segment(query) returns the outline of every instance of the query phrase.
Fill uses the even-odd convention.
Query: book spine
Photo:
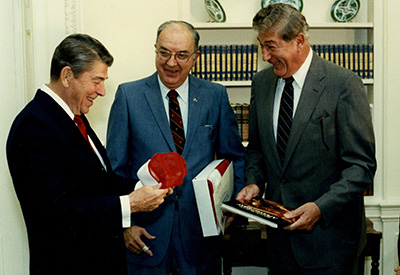
[[[231,65],[232,63],[232,68],[231,70],[232,76],[231,80],[237,80],[237,45],[232,45],[232,50],[231,55],[232,53]]]
[[[354,46],[355,45],[349,45],[349,55],[350,63],[349,61],[350,66],[350,70],[351,70],[356,73],[357,73],[355,63],[356,63],[355,60],[355,56],[354,51],[355,53]]]
[[[226,63],[227,53],[227,49],[226,51],[227,46],[226,45],[222,45],[221,48],[221,79],[222,81],[226,81],[227,80],[226,71],[226,67],[227,61]]]
[[[208,80],[215,81],[216,79],[216,56],[215,45],[211,45],[210,48],[210,79]]]
[[[242,135],[242,113],[241,104],[237,103],[236,103],[234,108],[237,121],[238,125],[238,130],[240,138]]]
[[[226,56],[226,80],[231,82],[232,78],[232,45],[228,45],[226,49],[227,49]]]
[[[373,79],[374,77],[374,61],[373,56],[374,50],[374,46],[373,44],[369,44],[368,46],[369,58],[369,78]]]
[[[245,103],[243,103],[241,107],[242,107],[242,140],[243,142],[247,142],[249,139],[249,104]]]
[[[215,59],[216,65],[215,70],[215,80],[219,81],[223,80],[221,78],[221,45],[216,45],[215,48]]]
[[[253,45],[252,56],[252,77],[257,73],[258,67],[258,45]]]
[[[206,79],[206,46],[202,46],[201,57],[201,77],[202,79]]]
[[[207,45],[205,47],[205,61],[206,65],[205,72],[205,78],[206,80],[210,80],[211,76],[211,52],[210,47],[211,46]]]
[[[363,45],[358,45],[358,50],[359,66],[359,76],[362,78],[364,78],[364,58],[363,49]]]
[[[242,80],[248,80],[248,47],[250,45],[243,45],[242,48]]]

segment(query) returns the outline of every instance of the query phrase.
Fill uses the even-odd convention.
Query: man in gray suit
[[[298,220],[283,230],[269,230],[267,241],[267,259],[271,274],[351,274],[356,268],[358,256],[366,243],[363,192],[372,182],[376,168],[374,136],[369,106],[361,79],[354,73],[325,60],[312,52],[308,39],[308,25],[303,15],[289,4],[271,4],[257,13],[253,20],[253,28],[257,31],[262,50],[263,59],[272,65],[258,73],[253,79],[250,112],[250,137],[246,162],[246,187],[238,194],[238,198],[248,200],[257,195],[264,195],[268,199],[285,205],[295,210],[286,215]],[[281,102],[287,105],[280,107]]]

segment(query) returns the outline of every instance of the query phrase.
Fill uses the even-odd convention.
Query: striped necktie
[[[180,154],[182,154],[185,142],[185,138],[182,119],[181,112],[178,100],[177,99],[178,93],[174,90],[172,90],[168,92],[169,102],[169,108],[170,126],[177,152]]]
[[[283,163],[290,134],[292,124],[293,116],[293,96],[294,92],[292,83],[294,80],[292,76],[285,79],[285,84],[281,99],[279,113],[277,132],[277,147],[280,158],[282,163]]]

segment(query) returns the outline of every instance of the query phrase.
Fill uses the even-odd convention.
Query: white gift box
[[[221,206],[222,202],[231,200],[234,188],[234,174],[232,161],[222,176],[216,168],[223,160],[214,160],[201,171],[192,181],[196,199],[199,214],[202,228],[203,236],[206,237],[219,235],[221,231],[224,232],[224,217],[222,213]]]

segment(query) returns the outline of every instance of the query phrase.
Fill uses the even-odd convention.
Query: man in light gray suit
[[[134,274],[171,274],[217,274],[221,272],[219,246],[219,236],[203,237],[193,189],[192,180],[198,173],[216,157],[232,161],[234,168],[236,193],[244,187],[245,152],[239,137],[236,117],[229,103],[226,90],[223,86],[193,77],[189,73],[199,55],[198,47],[199,35],[192,25],[182,21],[172,21],[162,24],[158,29],[155,49],[156,53],[155,57],[157,72],[143,79],[119,85],[110,115],[107,139],[107,149],[113,169],[118,174],[137,179],[137,171],[154,153],[169,152],[180,152],[185,159],[188,171],[182,185],[175,187],[173,195],[166,198],[164,203],[153,213],[142,215],[133,215],[133,227],[124,232],[129,251],[128,255],[129,273]],[[177,91],[184,133],[184,146],[176,145],[170,127],[170,119],[174,114],[169,112],[169,102],[168,95],[171,89]]]
[[[374,137],[369,106],[361,79],[354,73],[325,60],[312,52],[308,39],[308,25],[303,15],[289,4],[271,4],[257,13],[253,20],[253,28],[257,31],[262,50],[263,60],[273,65],[258,73],[253,79],[250,112],[250,137],[246,162],[246,187],[238,194],[238,198],[248,200],[257,195],[264,195],[268,199],[285,205],[295,210],[286,216],[298,220],[283,230],[269,230],[267,241],[267,259],[271,274],[352,274],[356,268],[358,256],[366,242],[363,191],[372,183],[376,167]],[[294,80],[291,85],[285,87],[291,76]],[[287,105],[280,107],[281,101]]]

